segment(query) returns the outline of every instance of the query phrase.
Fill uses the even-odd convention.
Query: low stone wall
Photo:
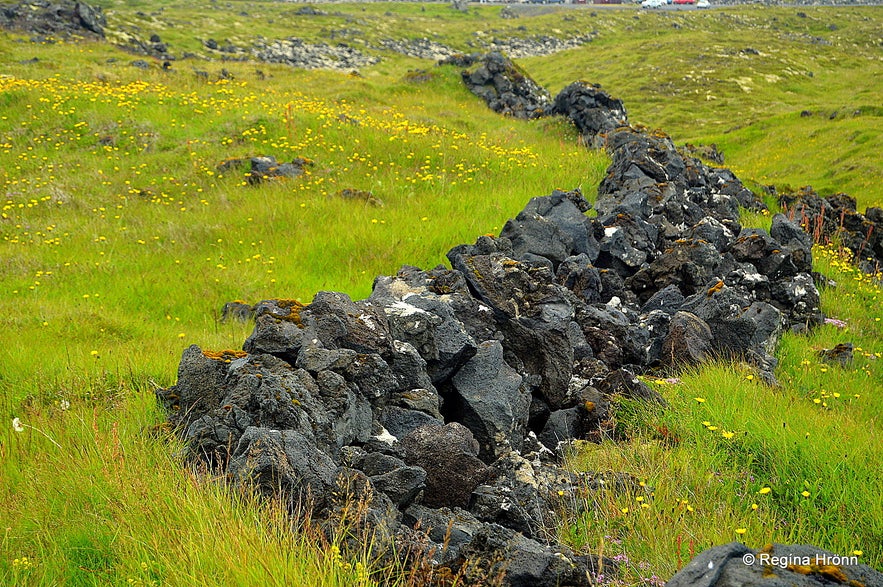
[[[599,440],[609,434],[619,397],[664,405],[664,400],[635,375],[648,372],[662,375],[715,356],[748,362],[767,383],[775,385],[773,349],[783,329],[804,330],[824,321],[811,268],[811,237],[786,215],[774,215],[770,232],[739,225],[739,206],[762,211],[766,207],[731,173],[679,152],[665,134],[629,127],[623,105],[590,84],[576,82],[554,100],[554,111],[573,120],[586,142],[605,144],[613,160],[593,206],[576,190],[536,197],[495,236],[483,236],[448,251],[451,268],[402,267],[396,275],[376,277],[370,297],[355,301],[341,292],[319,292],[309,305],[283,299],[228,304],[224,313],[256,320],[242,351],[211,352],[193,345],[183,353],[176,385],[157,393],[194,459],[213,467],[236,483],[255,484],[333,528],[359,529],[337,539],[358,542],[369,532],[374,538],[372,555],[396,565],[424,559],[448,575],[479,583],[493,576],[512,586],[590,585],[597,573],[616,574],[616,562],[573,552],[556,541],[558,514],[592,504],[591,494],[602,488],[638,490],[636,480],[626,475],[570,472],[559,466],[561,454],[576,439]],[[541,88],[497,54],[456,63],[485,70],[465,71],[464,82]]]

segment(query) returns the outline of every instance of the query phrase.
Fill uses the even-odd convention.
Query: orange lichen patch
[[[219,351],[203,350],[203,355],[209,359],[218,360],[226,362],[229,362],[234,359],[242,358],[248,356],[247,352],[239,350],[221,350]]]
[[[273,299],[278,307],[289,310],[289,314],[285,316],[276,316],[280,319],[292,322],[299,327],[303,327],[300,315],[301,311],[307,306],[298,301],[293,299]]]
[[[721,280],[717,280],[719,281],[708,290],[707,294],[709,297],[718,292],[724,287],[724,281]]]
[[[810,575],[812,574],[820,576],[831,581],[835,581],[841,584],[850,584],[850,580],[843,572],[841,567],[837,565],[788,565],[786,568],[790,571],[804,575]]]
[[[587,412],[592,412],[594,411],[596,406],[594,402],[590,401],[586,401],[584,405],[585,408]]]
[[[768,543],[762,547],[759,552],[761,554],[772,554],[774,547],[773,543]]]

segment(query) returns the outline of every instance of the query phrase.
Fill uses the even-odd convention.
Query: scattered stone
[[[450,58],[458,52],[444,45],[423,37],[418,39],[399,40],[391,39],[384,39],[380,41],[380,48],[407,56],[438,61]]]
[[[247,171],[241,172],[248,183],[254,186],[266,181],[297,177],[305,173],[305,168],[314,165],[311,160],[304,158],[298,158],[286,163],[279,163],[274,156],[261,156],[248,159],[228,159],[217,166],[217,171],[224,172],[241,170],[248,166]]]
[[[384,205],[383,201],[379,198],[375,196],[372,192],[364,190],[352,188],[344,188],[336,193],[337,197],[347,200],[350,200],[365,203],[363,204],[378,207],[383,207]]]
[[[852,362],[854,345],[850,342],[846,343],[839,343],[830,349],[823,349],[818,352],[818,354],[825,362],[836,363],[843,367],[847,366]]]
[[[514,19],[519,18],[520,15],[507,4],[500,12],[500,17],[504,19]]]
[[[468,12],[469,6],[468,0],[452,0],[451,5],[452,8],[460,12]]]
[[[592,32],[565,39],[544,35],[522,38],[518,37],[494,38],[489,42],[483,44],[486,51],[502,53],[512,59],[552,55],[556,53],[580,47],[594,40],[597,33]],[[501,12],[501,18],[515,18],[519,16],[507,5]],[[503,16],[503,12],[508,8],[513,16]]]
[[[325,16],[329,13],[319,10],[311,6],[304,6],[293,12],[298,16]]]
[[[255,317],[255,312],[254,306],[238,300],[225,303],[221,311],[221,322],[226,322],[232,319],[241,322],[247,322]]]

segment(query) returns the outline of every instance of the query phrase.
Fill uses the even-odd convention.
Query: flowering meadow
[[[610,160],[579,145],[575,129],[562,118],[520,121],[497,116],[462,86],[459,69],[374,48],[381,38],[428,37],[462,51],[476,50],[492,36],[569,36],[595,30],[595,40],[577,49],[518,60],[525,70],[554,92],[575,79],[597,81],[626,104],[632,121],[666,130],[677,142],[716,143],[747,185],[811,184],[823,193],[845,191],[864,205],[881,205],[881,21],[880,9],[768,8],[764,18],[746,7],[664,15],[628,9],[531,9],[518,19],[500,19],[500,6],[473,7],[465,14],[437,4],[327,4],[316,17],[299,16],[279,3],[102,2],[115,43],[126,34],[161,34],[172,50],[195,57],[133,68],[134,56],[106,41],[35,38],[23,33],[0,31],[0,416],[0,585],[373,585],[387,576],[369,560],[343,560],[336,545],[324,543],[311,528],[293,528],[280,507],[228,489],[220,478],[185,467],[152,392],[175,381],[180,352],[190,344],[212,349],[238,348],[251,326],[218,320],[224,302],[282,297],[308,302],[322,289],[366,297],[374,278],[408,264],[428,268],[443,262],[447,249],[499,230],[532,197],[579,186],[591,200]],[[713,364],[696,371],[645,378],[670,404],[663,412],[622,401],[609,439],[583,445],[570,458],[574,469],[628,472],[641,480],[641,491],[572,495],[581,516],[561,511],[561,538],[575,548],[606,555],[620,563],[622,575],[593,578],[605,585],[660,585],[700,549],[736,539],[756,548],[770,541],[813,543],[883,570],[883,484],[878,463],[883,440],[883,293],[878,279],[856,271],[835,244],[814,248],[815,267],[833,281],[822,295],[828,322],[807,335],[785,334],[777,354],[779,387],[766,386],[743,364]],[[349,40],[382,60],[357,72],[295,69],[280,64],[207,60],[201,40],[212,37],[247,47],[257,35],[324,40],[351,29]],[[251,183],[243,170],[222,163],[256,156],[309,160],[302,176]],[[854,343],[854,360],[845,366],[825,362],[818,352],[842,342]],[[370,198],[344,198],[346,189],[372,194]],[[764,224],[768,217],[745,215],[745,223]]]

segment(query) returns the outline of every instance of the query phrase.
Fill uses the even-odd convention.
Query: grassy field
[[[579,186],[592,197],[609,161],[603,154],[578,148],[574,131],[563,120],[517,121],[497,117],[462,87],[457,69],[373,49],[382,38],[427,37],[468,52],[490,37],[596,33],[595,41],[578,49],[519,62],[554,93],[575,79],[593,80],[624,101],[634,122],[664,129],[678,142],[715,143],[748,184],[812,185],[824,193],[847,191],[863,206],[881,204],[883,11],[874,8],[775,8],[663,13],[584,8],[501,19],[499,6],[480,6],[459,14],[444,4],[339,4],[320,6],[325,16],[296,16],[297,6],[267,2],[183,3],[102,1],[112,30],[160,35],[174,53],[206,54],[200,40],[211,38],[248,46],[256,34],[330,42],[331,31],[383,60],[355,75],[243,62],[176,61],[170,71],[130,67],[132,56],[104,42],[32,43],[26,35],[0,32],[0,179],[4,190],[0,220],[0,412],[8,423],[0,428],[0,583],[15,585],[371,584],[362,561],[346,561],[307,532],[291,533],[277,510],[224,489],[220,481],[182,468],[174,440],[156,426],[164,420],[151,391],[174,382],[180,352],[193,342],[205,348],[238,348],[251,328],[217,321],[226,301],[288,296],[308,302],[316,291],[330,289],[365,297],[375,275],[393,273],[402,264],[434,267],[450,247],[499,230],[533,196]],[[587,446],[573,457],[573,467],[631,472],[645,481],[645,493],[595,496],[589,518],[563,520],[561,535],[574,546],[616,557],[624,566],[623,585],[668,578],[696,550],[737,538],[756,548],[769,541],[814,543],[883,569],[883,482],[874,463],[883,443],[883,351],[879,285],[855,272],[833,249],[816,249],[816,267],[839,283],[822,294],[825,311],[846,325],[827,324],[808,336],[786,336],[779,351],[781,388],[765,387],[740,365],[716,365],[656,385],[672,406],[662,414],[622,405],[618,425],[635,439]],[[314,160],[304,178],[257,186],[216,168],[225,158],[255,155]],[[859,348],[849,368],[823,365],[815,350],[848,340]],[[369,190],[385,204],[381,208],[336,197],[345,187]],[[422,82],[407,74],[420,68],[431,72]]]

